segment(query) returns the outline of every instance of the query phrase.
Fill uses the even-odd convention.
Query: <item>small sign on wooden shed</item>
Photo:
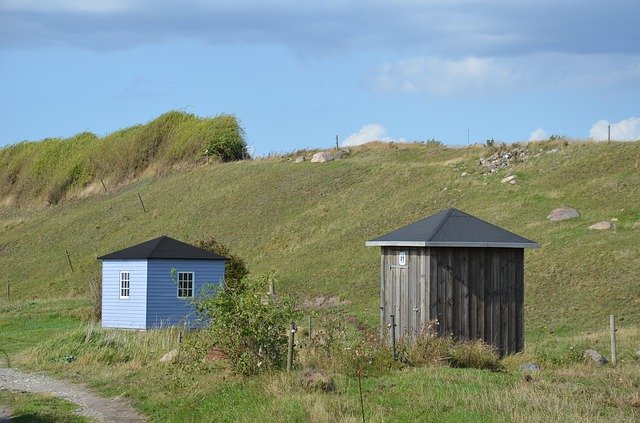
[[[381,246],[380,337],[390,343],[394,330],[396,339],[405,339],[412,342],[425,330],[428,324],[435,323],[434,330],[441,336],[451,336],[456,339],[482,340],[492,345],[503,355],[521,351],[524,346],[524,248],[538,248],[539,244],[456,209],[450,208],[367,242],[367,246]]]

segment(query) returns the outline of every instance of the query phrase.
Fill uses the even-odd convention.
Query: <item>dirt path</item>
[[[78,405],[80,408],[75,412],[79,415],[89,417],[101,422],[144,422],[145,418],[131,405],[128,399],[119,397],[113,398],[104,398],[98,396],[81,385],[54,379],[44,375],[21,372],[10,368],[0,367],[0,390],[20,391],[53,395]],[[4,419],[2,410],[0,406],[0,422]]]

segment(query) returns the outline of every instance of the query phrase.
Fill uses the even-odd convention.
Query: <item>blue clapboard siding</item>
[[[194,295],[198,295],[206,284],[218,284],[224,279],[224,260],[218,260],[153,259],[148,261],[148,275],[146,322],[147,328],[170,326],[180,324],[184,324],[190,327],[200,326],[201,323],[189,299],[177,297],[177,272],[194,272]],[[171,269],[175,269],[175,283],[171,277]]]
[[[146,325],[147,283],[147,260],[103,260],[102,271],[102,327],[131,328],[144,329]],[[120,299],[120,271],[128,271],[130,275],[130,291],[128,299]]]

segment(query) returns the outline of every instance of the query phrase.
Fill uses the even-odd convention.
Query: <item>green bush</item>
[[[236,117],[232,115],[217,115],[212,122],[212,129],[208,136],[205,155],[210,156],[217,156],[221,161],[225,162],[245,159],[249,157],[246,143],[244,137],[244,131],[240,126]]]
[[[269,297],[267,291],[269,283],[273,281],[272,274],[244,281],[242,290],[227,289],[221,286],[210,286],[210,291],[196,298],[195,302],[197,310],[211,320],[206,331],[212,346],[220,349],[226,353],[235,372],[246,375],[258,373],[264,371],[283,368],[286,363],[288,336],[287,329],[296,316],[292,301],[286,296]]]
[[[249,272],[242,258],[232,253],[228,247],[218,242],[213,237],[206,240],[197,242],[196,246],[229,259],[225,263],[225,284],[228,289],[239,291],[243,289],[243,283],[245,278]]]

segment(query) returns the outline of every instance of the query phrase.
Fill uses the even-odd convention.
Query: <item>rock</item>
[[[597,351],[592,349],[587,349],[589,350],[585,350],[583,354],[583,358],[588,359],[589,359],[598,365],[603,365],[609,361]]]
[[[344,152],[340,150],[333,154],[334,161],[335,160],[339,160],[343,157],[345,153]]]
[[[492,173],[501,168],[506,168],[515,162],[525,161],[527,157],[525,148],[516,148],[508,151],[500,151],[495,153],[488,157],[479,159],[479,164]]]
[[[515,184],[516,182],[517,177],[515,175],[511,175],[506,177],[501,180],[501,183],[506,183]]]
[[[466,172],[464,172],[460,175],[463,177],[468,175],[468,173]]]
[[[613,222],[618,222],[619,221],[618,218],[611,218],[610,221]]]
[[[313,163],[322,163],[334,160],[334,156],[330,153],[326,152],[320,152],[316,153],[312,156],[311,161]]]
[[[520,368],[525,371],[536,372],[541,370],[541,369],[537,364],[526,362],[528,363],[523,363]]]
[[[640,359],[640,348],[637,352],[636,350],[635,356],[639,359]]]
[[[305,161],[305,157],[304,156],[300,156],[295,158],[295,163],[305,162],[303,161]]]
[[[571,219],[577,217],[581,215],[578,211],[572,208],[565,207],[561,207],[553,210],[546,218],[552,221],[559,221]]]
[[[590,230],[611,230],[616,228],[615,224],[609,221],[600,221],[595,223],[590,226],[589,227]]]
[[[178,350],[176,349],[170,351],[165,354],[160,358],[160,362],[164,362],[165,363],[170,362],[174,360],[178,353]]]

